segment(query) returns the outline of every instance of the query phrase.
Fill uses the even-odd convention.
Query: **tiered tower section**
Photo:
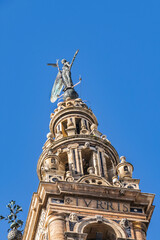
[[[50,133],[47,135],[48,139],[43,148],[43,152],[38,162],[37,171],[40,180],[47,182],[65,181],[91,184],[98,185],[110,185],[112,182],[112,178],[115,174],[117,165],[119,162],[119,158],[117,153],[105,136],[100,133],[97,129],[97,120],[95,116],[85,103],[83,103],[81,99],[67,99],[67,101],[59,103],[57,108],[54,114],[51,114]]]
[[[94,114],[80,98],[74,99],[67,98],[65,101],[58,103],[58,107],[51,116],[50,127],[50,133],[47,134],[47,140],[43,147],[43,151],[38,161],[37,171],[40,182],[38,190],[33,196],[29,212],[23,237],[23,240],[85,240],[110,240],[131,239],[142,240],[146,239],[146,233],[154,207],[152,204],[155,195],[143,193],[139,190],[139,179],[132,179],[133,165],[125,161],[125,157],[119,158],[118,154],[105,135],[99,132],[97,128],[98,124]]]

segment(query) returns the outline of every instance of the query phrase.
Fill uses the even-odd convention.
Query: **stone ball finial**
[[[97,130],[97,125],[96,124],[92,124],[91,127],[91,131],[96,130]]]
[[[53,135],[50,131],[46,136],[47,136],[47,139],[53,139]]]
[[[121,162],[122,163],[126,162],[126,157],[125,156],[121,156],[120,158]]]
[[[106,135],[102,135],[101,138],[104,140],[106,140],[107,136]]]
[[[113,184],[117,182],[118,180],[118,176],[116,175],[112,177],[112,180]]]
[[[95,172],[95,171],[94,167],[89,167],[87,170],[88,173],[90,174],[94,174]]]
[[[66,177],[72,177],[72,175],[71,171],[67,171],[66,173]]]

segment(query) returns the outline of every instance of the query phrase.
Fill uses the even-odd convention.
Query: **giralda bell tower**
[[[98,131],[98,123],[94,114],[78,95],[74,89],[73,83],[71,77],[71,68],[78,51],[77,51],[70,65],[64,58],[62,61],[63,66],[61,71],[58,64],[49,64],[59,68],[55,83],[52,90],[52,95],[51,99],[54,101],[64,85],[63,101],[58,103],[57,107],[51,115],[51,119],[49,125],[50,131],[47,135],[47,139],[45,143],[37,165],[37,172],[39,180],[39,186],[37,192],[33,194],[24,232],[23,236],[23,240],[119,240],[126,239],[145,240],[147,230],[152,214],[154,207],[152,204],[154,199],[154,194],[142,193],[139,187],[139,179],[132,179],[133,165],[127,161],[124,156],[120,157],[115,149],[105,135]]]

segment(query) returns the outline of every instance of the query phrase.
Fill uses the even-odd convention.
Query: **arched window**
[[[111,227],[106,225],[107,224],[101,223],[94,223],[90,224],[85,227],[83,232],[88,234],[87,236],[87,240],[116,240],[116,236],[114,231]]]
[[[62,171],[68,171],[69,169],[68,161],[68,157],[66,152],[62,152],[64,153],[60,153],[59,156],[60,161],[59,170]]]
[[[83,149],[82,152],[83,166],[84,175],[87,175],[88,173],[87,169],[91,166],[93,166],[93,151],[87,148],[88,149]]]
[[[128,167],[126,166],[124,166],[124,171],[128,172]]]
[[[80,134],[81,126],[81,119],[80,118],[76,118],[76,133],[79,134]]]
[[[107,180],[110,182],[112,182],[112,178],[114,175],[114,169],[113,164],[110,158],[105,157],[106,161],[107,176]]]
[[[67,120],[66,120],[62,122],[62,133],[64,137],[67,137],[67,131],[66,133],[67,125]]]

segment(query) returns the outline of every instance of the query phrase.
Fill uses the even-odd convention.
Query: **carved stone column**
[[[99,176],[104,177],[105,177],[104,165],[103,156],[103,149],[99,148],[97,150],[98,162]]]
[[[51,216],[50,216],[48,220],[48,240],[65,240],[64,232],[65,230],[65,221],[63,215],[53,216],[55,215]]]
[[[135,238],[134,226],[133,223],[130,223],[131,231],[131,235],[134,240]]]
[[[78,151],[79,162],[80,166],[80,172],[82,176],[84,174],[83,169],[82,155],[82,153],[81,149],[76,150]]]
[[[139,222],[133,222],[133,227],[135,235],[135,239],[138,240],[146,240],[146,236],[144,227],[143,223]]]
[[[98,175],[98,168],[97,159],[97,155],[96,151],[93,151],[93,165],[95,170],[95,174]]]
[[[79,157],[77,150],[79,146],[79,144],[70,144],[69,146],[68,144],[69,153],[68,151],[69,166],[70,164],[72,169],[69,170],[72,171],[73,176],[81,175],[80,174],[80,166],[78,157]]]

